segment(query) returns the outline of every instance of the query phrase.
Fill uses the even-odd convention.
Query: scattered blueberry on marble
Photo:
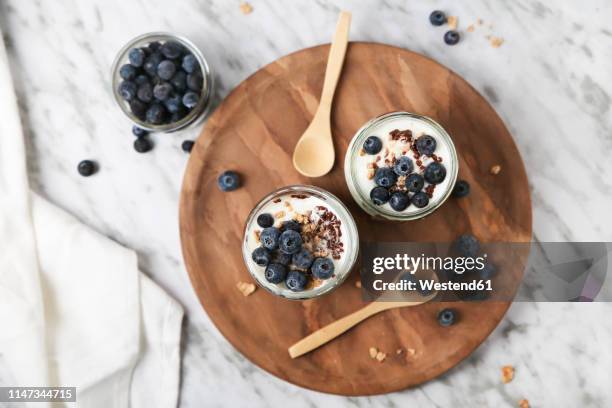
[[[307,278],[305,274],[298,271],[290,271],[287,276],[285,280],[286,287],[295,292],[304,290],[306,286],[307,282]]]
[[[292,255],[298,252],[302,247],[302,238],[300,233],[294,230],[285,230],[280,237],[279,249],[284,253]]]
[[[459,180],[455,185],[453,189],[452,194],[453,196],[458,198],[462,198],[468,195],[470,191],[470,186],[468,182],[464,180]]]
[[[153,145],[149,138],[143,137],[139,137],[134,141],[133,145],[134,149],[135,150],[139,153],[145,153],[153,149]]]
[[[376,136],[369,136],[365,141],[363,145],[363,148],[365,152],[371,155],[372,155],[376,154],[380,152],[382,148],[382,143],[381,139]]]
[[[186,140],[182,142],[181,147],[184,152],[189,153],[190,153],[193,148],[194,144],[194,142],[190,140]]]
[[[280,231],[276,228],[272,227],[268,227],[263,229],[260,235],[260,239],[261,243],[266,249],[271,250],[278,248],[280,239]]]
[[[429,202],[429,196],[424,192],[417,192],[411,197],[411,201],[414,206],[418,208],[423,208],[427,206]]]
[[[434,152],[437,146],[436,140],[432,136],[424,135],[419,137],[416,141],[416,147],[419,153],[423,155],[431,156]]]
[[[257,217],[256,221],[259,226],[263,228],[265,228],[272,227],[274,223],[274,219],[272,215],[268,213],[262,213]]]
[[[301,232],[301,226],[297,221],[291,220],[287,220],[289,221],[284,221],[281,226],[281,231],[292,230],[299,232]]]
[[[470,257],[475,257],[478,253],[480,249],[480,245],[478,240],[473,236],[468,234],[464,234],[459,237],[455,242],[455,246],[457,250],[461,256]]]
[[[395,192],[390,196],[389,203],[392,209],[396,211],[403,211],[407,208],[410,203],[410,198],[406,193],[400,192]]]
[[[312,265],[314,258],[310,252],[304,248],[303,248],[292,256],[292,262],[297,268],[307,270]]]
[[[430,14],[429,19],[430,23],[435,26],[440,26],[446,23],[447,19],[445,13],[439,10],[435,10]]]
[[[419,174],[413,173],[408,176],[405,181],[405,185],[408,191],[416,193],[422,190],[422,189],[424,185],[424,177]]]
[[[460,36],[458,32],[454,30],[448,30],[444,35],[444,42],[448,45],[454,45],[458,43],[460,39]]]
[[[254,250],[252,254],[252,258],[255,263],[260,266],[267,266],[271,259],[271,255],[268,249],[267,249],[263,247],[259,247]]]
[[[268,282],[272,283],[277,284],[283,281],[287,274],[287,270],[286,266],[281,264],[275,263],[270,263],[267,267],[264,273],[265,278]]]
[[[441,326],[446,327],[450,326],[454,324],[456,319],[456,314],[454,310],[452,309],[442,309],[438,314],[438,322]]]
[[[91,160],[82,160],[82,161],[78,163],[77,169],[80,175],[86,177],[88,177],[94,174],[97,170],[97,166],[95,162]]]
[[[318,279],[323,279],[321,280],[329,279],[333,275],[334,269],[334,264],[330,258],[316,258],[313,263],[311,267],[311,272],[314,277]]]
[[[221,190],[225,192],[233,191],[240,187],[240,176],[236,172],[229,170],[231,171],[226,171],[221,174],[218,178],[218,185]]]
[[[431,162],[425,169],[424,174],[424,178],[428,183],[433,184],[438,184],[442,182],[445,178],[446,174],[446,170],[444,166],[437,162]]]
[[[414,167],[412,161],[409,157],[405,156],[401,156],[396,162],[393,168],[393,171],[399,176],[406,176],[412,172]]]
[[[377,168],[374,176],[374,180],[377,185],[382,187],[389,188],[395,184],[397,180],[397,176],[395,172],[391,168],[387,167]]]
[[[478,274],[481,279],[487,280],[492,278],[496,275],[497,271],[496,267],[493,264],[489,263],[485,263],[484,268],[480,270],[479,269]]]
[[[139,137],[143,137],[149,134],[150,133],[146,130],[134,125],[132,128],[132,132],[134,136]]]
[[[376,205],[382,205],[388,202],[390,198],[390,196],[389,192],[386,188],[378,186],[374,188],[373,188],[370,193],[370,198],[372,202]]]

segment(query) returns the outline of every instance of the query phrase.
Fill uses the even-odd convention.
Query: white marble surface
[[[180,149],[182,139],[196,136],[197,130],[174,135],[155,135],[156,149],[143,156],[132,151],[129,124],[117,111],[109,92],[109,68],[115,53],[129,38],[146,31],[167,30],[185,34],[201,46],[217,74],[219,99],[262,65],[297,49],[329,41],[339,9],[353,11],[352,39],[383,42],[414,49],[452,68],[482,92],[498,111],[514,135],[530,175],[537,240],[612,240],[611,196],[612,192],[612,123],[610,74],[612,70],[612,3],[606,0],[540,2],[536,0],[505,2],[488,0],[415,2],[387,0],[369,1],[274,1],[252,0],[253,14],[242,15],[238,0],[196,1],[43,1],[4,0],[0,4],[0,20],[8,46],[28,138],[30,178],[38,191],[100,231],[139,252],[141,267],[188,308],[180,407],[223,406],[438,406],[516,406],[519,399],[528,398],[534,406],[612,406],[612,304],[515,304],[493,335],[466,361],[442,377],[416,389],[373,398],[346,398],[307,391],[279,380],[251,364],[225,341],[202,311],[192,291],[181,257],[177,220],[180,184],[187,157]],[[464,40],[453,48],[443,45],[443,30],[430,27],[426,16],[436,7],[458,16]],[[74,170],[79,160],[89,157],[99,160],[101,172],[93,178],[83,180]],[[506,363],[516,366],[516,380],[501,386],[499,368]],[[500,48],[492,48],[484,37],[489,33],[506,39]],[[479,17],[485,24],[469,34],[464,29]]]

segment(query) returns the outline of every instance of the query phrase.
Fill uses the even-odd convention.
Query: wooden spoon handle
[[[336,86],[338,82],[342,68],[343,63],[348,44],[348,40],[351,17],[351,12],[342,11],[338,20],[335,34],[331,45],[325,74],[324,83],[319,106],[319,110],[324,109],[331,113],[331,106]]]
[[[367,306],[360,309],[314,332],[291,346],[288,350],[291,357],[295,358],[307,353],[337,337],[362,321],[384,309],[378,303],[372,303]]]

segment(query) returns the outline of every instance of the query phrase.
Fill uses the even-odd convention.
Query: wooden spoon
[[[309,177],[319,177],[328,173],[333,166],[335,157],[334,148],[331,131],[331,107],[335,90],[341,71],[348,43],[348,38],[351,16],[350,12],[341,12],[337,25],[335,35],[330,49],[320,102],[317,110],[310,124],[298,142],[294,151],[293,158],[294,167],[302,174]]]
[[[434,291],[427,296],[423,297],[419,296],[417,300],[396,302],[386,301],[381,301],[373,302],[366,306],[314,332],[291,346],[288,350],[291,357],[296,358],[317,348],[332,340],[364,320],[380,312],[387,310],[396,308],[416,306],[427,302],[435,297],[437,293]]]

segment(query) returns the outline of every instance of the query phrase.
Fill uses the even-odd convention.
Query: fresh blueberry
[[[256,221],[259,226],[263,228],[267,228],[272,226],[274,223],[274,219],[272,215],[268,213],[263,213],[258,216]]]
[[[392,209],[396,211],[402,211],[406,209],[410,203],[410,199],[406,193],[400,192],[396,192],[391,195],[389,202]]]
[[[187,85],[190,90],[198,92],[201,91],[203,83],[203,77],[201,72],[200,71],[196,71],[196,72],[187,75]]]
[[[438,314],[438,322],[441,326],[446,327],[450,326],[454,324],[456,319],[456,314],[454,310],[452,309],[442,309]]]
[[[292,257],[292,255],[283,253],[279,250],[276,250],[272,252],[272,258],[271,263],[276,263],[287,266],[291,263]]]
[[[424,178],[428,183],[433,184],[438,184],[442,182],[445,178],[446,174],[446,170],[444,166],[437,162],[431,162],[425,169],[424,174]]]
[[[424,185],[424,181],[423,177],[419,174],[413,173],[408,176],[405,181],[405,185],[408,190],[408,191],[416,193],[416,192],[420,192]]]
[[[281,226],[281,231],[292,230],[296,231],[297,232],[301,232],[301,225],[297,222],[293,220],[287,220],[289,221],[284,221]]]
[[[460,39],[460,36],[458,32],[454,30],[448,30],[444,35],[444,42],[448,45],[454,45],[458,43]]]
[[[166,82],[162,82],[162,83],[156,85],[153,89],[153,95],[157,100],[164,101],[169,98],[173,90],[171,85],[170,84]]]
[[[152,53],[154,52],[158,52],[159,51],[161,47],[161,43],[157,41],[155,41],[150,43],[149,43],[147,47],[147,50]]]
[[[143,84],[138,86],[137,94],[137,98],[143,102],[148,103],[152,101],[153,97],[153,88],[149,82]]]
[[[382,205],[388,202],[390,197],[389,192],[386,188],[378,186],[374,188],[373,188],[370,193],[370,198],[372,202],[376,205]]]
[[[470,191],[470,186],[468,182],[464,180],[459,180],[455,185],[453,189],[452,194],[454,197],[460,198],[464,197],[468,195]]]
[[[160,48],[161,52],[166,58],[171,59],[175,59],[179,57],[183,53],[184,47],[180,43],[173,41],[167,41]]]
[[[182,99],[183,105],[188,108],[190,109],[196,106],[199,98],[197,93],[193,92],[189,92],[185,93]]]
[[[363,148],[365,152],[371,155],[372,155],[376,154],[380,152],[382,148],[382,142],[380,138],[376,136],[369,136],[365,141],[363,145]]]
[[[257,247],[252,253],[252,259],[257,265],[262,266],[267,266],[271,259],[271,255],[269,250],[263,247]]]
[[[139,137],[143,137],[149,134],[149,133],[150,132],[135,125],[132,128],[132,132],[134,136]]]
[[[138,86],[142,85],[146,83],[150,83],[149,78],[147,75],[141,74],[135,77],[134,81]]]
[[[433,154],[436,149],[437,145],[436,140],[432,136],[424,135],[419,137],[416,141],[416,146],[417,150],[421,155],[425,155],[430,156]]]
[[[121,77],[125,80],[131,80],[135,79],[137,75],[137,71],[135,67],[130,64],[125,64],[120,67],[119,73]]]
[[[272,250],[278,248],[279,244],[280,236],[280,231],[276,228],[272,227],[268,227],[263,229],[260,235],[260,241],[265,249]]]
[[[307,270],[312,265],[314,258],[312,254],[306,249],[302,248],[301,250],[296,253],[292,256],[292,262],[297,268]]]
[[[163,80],[170,80],[174,75],[176,71],[176,66],[173,61],[168,60],[164,60],[158,65],[157,70],[157,75]]]
[[[193,148],[194,144],[194,142],[190,140],[186,140],[182,142],[181,147],[184,152],[189,153],[190,153]]]
[[[304,290],[306,286],[307,282],[307,278],[305,274],[298,271],[290,271],[285,279],[285,283],[288,288],[292,291],[296,292]]]
[[[329,278],[333,275],[334,271],[334,265],[331,259],[327,258],[316,258],[313,262],[311,269],[312,274],[315,278],[324,280]]]
[[[281,233],[279,247],[282,252],[288,254],[294,254],[300,250],[302,246],[302,238],[299,232],[292,230],[287,230]]]
[[[147,138],[146,137],[142,137],[136,139],[133,144],[134,150],[135,150],[139,153],[145,153],[151,150],[152,150],[153,146],[151,141]]]
[[[413,168],[413,163],[411,159],[409,157],[405,156],[401,156],[396,162],[393,168],[393,171],[399,176],[405,176],[412,172]]]
[[[144,71],[151,77],[156,77],[157,73],[158,64],[159,65],[163,59],[163,55],[158,52],[154,52],[146,58],[143,67]]]
[[[233,191],[240,187],[240,176],[235,172],[230,170],[224,172],[219,175],[217,182],[220,189],[225,192]],[[271,249],[273,248],[268,248]]]
[[[424,192],[417,192],[411,197],[411,201],[413,205],[418,208],[423,208],[427,206],[429,202],[429,198],[427,194]]]
[[[182,63],[182,67],[184,71],[188,73],[192,73],[199,69],[199,64],[196,58],[193,54],[188,54],[183,57]]]
[[[146,55],[144,50],[139,48],[134,48],[129,51],[128,55],[129,63],[135,67],[141,67],[144,63],[144,62]]]
[[[164,106],[158,103],[151,104],[146,113],[146,121],[152,124],[159,124],[163,123],[167,115],[167,112]]]
[[[268,282],[276,284],[281,283],[285,278],[287,274],[287,270],[286,266],[276,263],[272,263],[267,266],[264,275]]]
[[[383,167],[377,169],[375,173],[374,180],[377,185],[382,187],[389,188],[395,184],[397,180],[397,176],[395,172],[389,167]]]
[[[496,275],[497,271],[496,267],[492,264],[490,263],[486,263],[482,269],[478,271],[479,277],[482,279],[487,280],[492,278]]]
[[[184,109],[182,103],[181,97],[178,95],[174,95],[169,97],[164,101],[164,104],[166,108],[170,113],[174,113],[178,112],[183,109]]]
[[[175,73],[175,74],[170,81],[170,82],[175,90],[180,93],[184,93],[187,89],[187,75],[184,71],[179,71]]]
[[[97,168],[97,167],[96,163],[90,160],[84,160],[80,162],[79,161],[77,168],[78,172],[81,176],[88,177],[92,175],[96,172]]]
[[[186,109],[181,106],[181,108],[176,112],[172,113],[170,123],[174,123],[179,121],[180,120],[181,120],[186,116],[188,112],[187,113]]]
[[[146,118],[147,105],[138,99],[134,99],[129,102],[131,112],[136,116],[139,120],[144,121]]]
[[[430,14],[429,19],[430,23],[435,26],[440,26],[446,23],[447,20],[445,15],[443,11],[437,10],[435,10]]]
[[[466,257],[475,257],[478,253],[480,249],[480,245],[478,240],[473,236],[468,234],[464,234],[459,237],[455,242],[455,246],[460,255]]]
[[[136,96],[137,91],[137,87],[135,83],[127,80],[120,83],[119,88],[119,93],[124,100],[129,101],[133,100]]]

